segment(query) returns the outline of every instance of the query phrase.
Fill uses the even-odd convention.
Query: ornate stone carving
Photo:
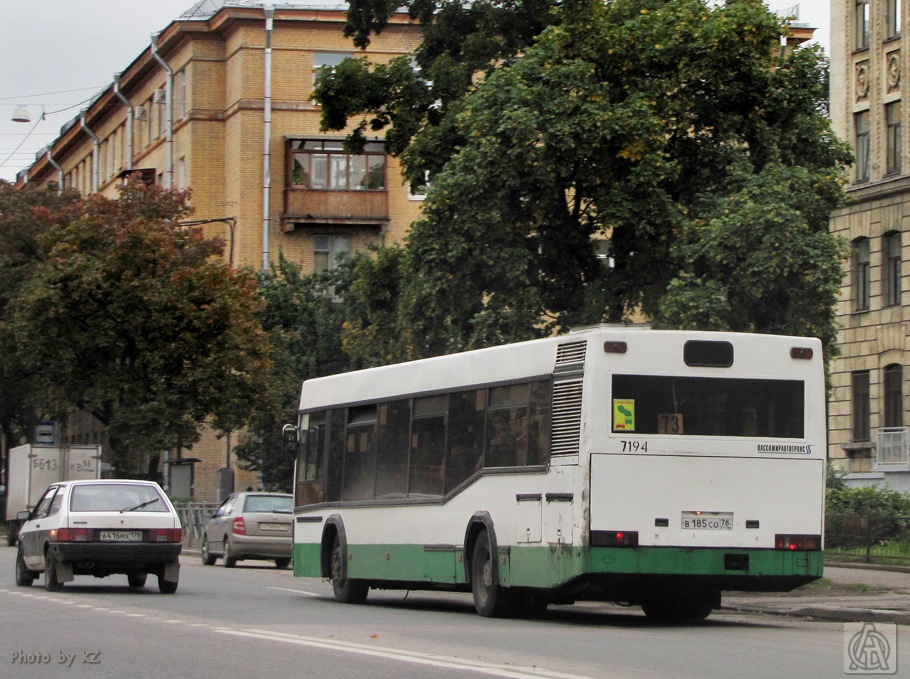
[[[887,61],[886,78],[887,88],[888,92],[893,92],[900,89],[901,77],[901,63],[899,51],[895,51],[886,55]]]
[[[867,99],[869,92],[869,70],[867,61],[863,61],[855,65],[855,93],[857,102]]]

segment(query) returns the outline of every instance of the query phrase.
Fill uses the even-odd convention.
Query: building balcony
[[[876,453],[874,468],[879,471],[890,472],[905,472],[910,471],[910,427],[885,427],[877,430]]]
[[[295,228],[311,225],[329,225],[369,227],[382,228],[389,220],[388,192],[384,190],[325,190],[293,187],[285,189],[285,199],[284,212],[281,219],[283,232],[292,232]]]

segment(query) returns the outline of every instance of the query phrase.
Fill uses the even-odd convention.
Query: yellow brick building
[[[904,75],[910,53],[910,33],[905,29],[906,5],[897,0],[832,0],[831,7],[831,117],[834,130],[843,139],[851,143],[856,159],[847,178],[848,205],[832,216],[831,231],[848,241],[852,250],[838,308],[841,325],[838,339],[841,355],[832,365],[832,393],[829,405],[829,457],[849,475],[847,481],[855,485],[883,484],[899,490],[910,490],[910,390],[907,385],[910,362],[910,237],[910,150],[903,128],[907,126],[910,107],[903,104]]]
[[[203,0],[167,26],[78,117],[72,120],[33,165],[21,172],[17,181],[40,184],[57,182],[86,194],[96,192],[115,198],[126,173],[135,172],[167,188],[192,189],[193,220],[200,221],[207,237],[224,237],[227,257],[235,265],[262,269],[282,254],[308,272],[333,267],[336,257],[379,243],[399,241],[420,211],[420,196],[412,196],[401,177],[397,160],[386,155],[382,138],[373,139],[362,156],[343,154],[340,137],[319,132],[321,109],[311,99],[316,72],[349,56],[365,56],[378,63],[412,52],[420,40],[420,29],[400,13],[363,53],[342,35],[346,4],[282,3],[278,5],[248,0]],[[169,458],[193,458],[195,498],[202,500],[216,499],[219,468],[237,469],[231,450],[238,436],[217,438],[210,432],[190,451],[168,451]],[[65,430],[70,443],[104,440],[95,423],[74,419]],[[240,488],[259,484],[256,474],[238,471],[235,485]]]

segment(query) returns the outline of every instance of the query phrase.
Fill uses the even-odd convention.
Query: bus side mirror
[[[285,424],[282,430],[282,440],[285,452],[292,457],[296,457],[298,449],[299,437],[299,431],[296,426],[289,424]]]

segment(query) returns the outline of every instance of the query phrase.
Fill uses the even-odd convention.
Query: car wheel
[[[19,586],[28,587],[32,585],[35,579],[34,573],[28,569],[25,563],[21,545],[20,544],[17,554],[15,578],[16,584]]]
[[[147,579],[147,573],[129,573],[128,576],[128,583],[130,588],[137,589],[143,588],[145,586]]]
[[[360,580],[356,580],[346,577],[345,570],[346,558],[346,550],[342,545],[339,537],[336,533],[331,558],[331,580],[336,601],[340,603],[347,603],[360,604],[366,600],[369,590],[369,585]]]
[[[290,558],[281,558],[275,560],[276,567],[279,569],[284,569],[288,567],[290,563]]]
[[[158,585],[159,589],[162,594],[172,594],[176,592],[178,588],[178,582],[165,580],[163,574],[158,576]]]
[[[207,539],[203,539],[201,550],[201,559],[203,564],[207,566],[211,566],[215,564],[217,557],[211,553],[209,547]]]
[[[45,555],[45,590],[51,592],[60,591],[64,584],[59,581],[57,574],[57,560],[48,550]]]
[[[231,555],[230,550],[230,544],[228,540],[225,540],[223,548],[223,563],[224,567],[228,568],[232,568],[236,566],[237,559]]]

